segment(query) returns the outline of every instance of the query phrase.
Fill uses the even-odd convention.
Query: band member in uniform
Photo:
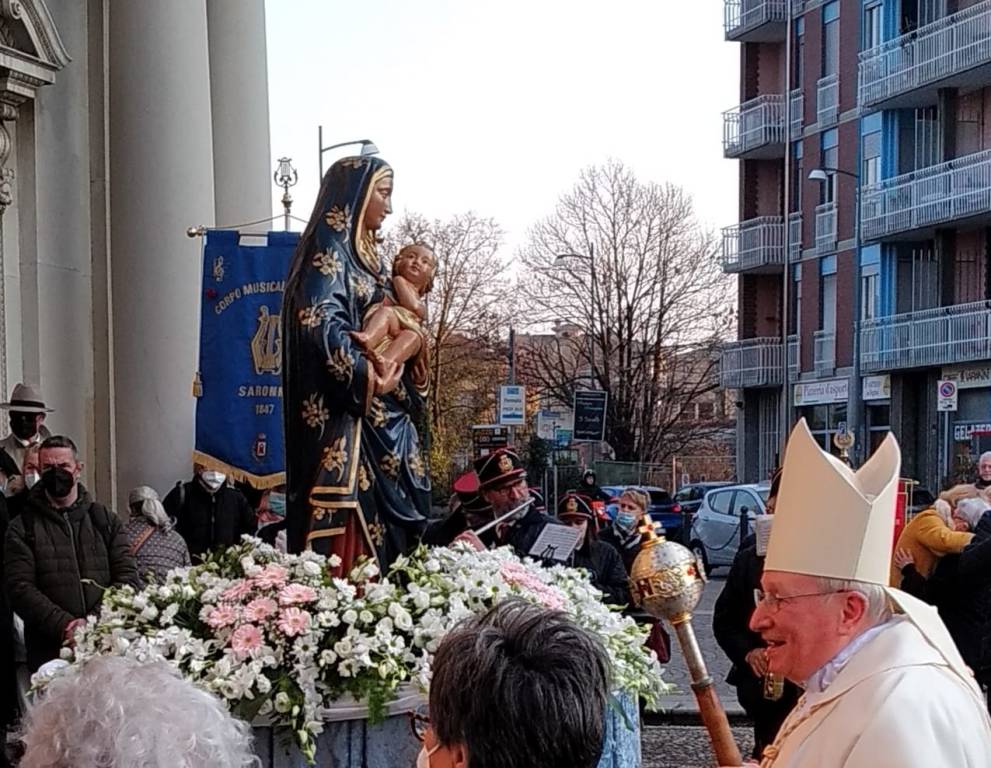
[[[598,522],[593,511],[586,498],[576,493],[567,493],[558,505],[558,518],[564,524],[582,529],[580,540],[568,563],[572,567],[583,568],[589,572],[593,585],[604,593],[607,602],[618,605],[626,605],[630,603],[627,573],[620,555],[612,545],[597,540]]]

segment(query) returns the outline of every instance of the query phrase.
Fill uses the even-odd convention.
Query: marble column
[[[214,155],[213,160],[217,226],[229,226],[272,217],[272,176],[274,168],[270,147],[265,14],[264,0],[209,0],[207,5],[211,101],[212,106]],[[272,227],[268,223],[249,229],[263,232]]]
[[[187,226],[214,222],[214,167],[206,0],[174,0],[170,2],[114,2],[109,13],[110,91],[110,176],[115,416],[119,492],[144,483],[166,493],[176,480],[190,475],[194,433],[193,376],[197,366],[201,241],[185,237]]]
[[[82,461],[89,467],[83,480],[95,492],[95,476],[91,469],[98,462],[93,414],[95,398],[94,352],[105,341],[94,337],[92,271],[94,256],[92,244],[90,194],[93,173],[90,164],[89,24],[89,4],[62,0],[50,0],[47,4],[54,23],[72,59],[55,77],[55,82],[39,90],[34,105],[27,101],[19,107],[16,121],[7,126],[15,131],[17,160],[13,191],[18,212],[19,312],[14,322],[20,325],[21,366],[12,366],[10,385],[21,379],[39,384],[48,405],[56,410],[45,421],[54,433],[70,436],[80,449]],[[5,214],[4,227],[11,223]]]

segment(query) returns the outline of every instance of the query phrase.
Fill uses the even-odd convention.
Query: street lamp
[[[855,438],[854,457],[861,455],[859,450],[865,451],[862,455],[866,458],[866,444],[862,430],[863,421],[862,417],[863,407],[860,350],[860,327],[863,313],[862,300],[862,282],[860,248],[861,244],[860,213],[860,175],[838,168],[826,167],[813,169],[809,174],[808,179],[822,183],[830,183],[830,177],[834,174],[846,176],[853,180],[855,189],[854,226],[854,308],[855,314],[852,350],[853,354],[853,391],[847,429]]]
[[[596,302],[597,296],[597,282],[595,265],[594,244],[589,242],[589,251],[587,255],[572,252],[557,254],[555,258],[555,264],[568,259],[576,259],[588,262],[591,275],[590,290],[590,335],[589,360],[592,377],[593,387],[597,389],[597,377],[595,367],[595,323],[597,308]],[[591,463],[594,468],[596,458],[596,448],[597,444],[593,441],[591,449]]]
[[[341,147],[351,145],[360,144],[361,148],[359,152],[359,156],[376,155],[379,151],[377,147],[371,140],[367,139],[355,140],[337,143],[327,146],[323,146],[323,128],[321,124],[318,129],[319,176],[322,184],[323,173],[324,175],[323,156],[325,152]]]
[[[276,185],[283,188],[284,192],[281,202],[284,208],[285,226],[285,231],[289,231],[290,227],[291,212],[291,208],[293,200],[289,192],[289,188],[298,184],[298,173],[291,163],[291,158],[283,157],[278,159],[279,164],[274,173],[273,179]]]
[[[576,259],[588,262],[591,274],[590,297],[591,304],[590,311],[590,334],[591,340],[589,353],[590,365],[593,381],[596,381],[595,362],[595,318],[597,310],[596,300],[597,296],[597,282],[595,266],[594,244],[589,243],[589,254],[569,253],[556,254],[555,263],[568,259]]]

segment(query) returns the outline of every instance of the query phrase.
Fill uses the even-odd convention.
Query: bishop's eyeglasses
[[[768,612],[775,613],[780,610],[781,606],[788,601],[812,597],[817,597],[843,593],[849,590],[836,590],[781,596],[756,588],[754,592],[755,605],[759,605],[763,603]]]

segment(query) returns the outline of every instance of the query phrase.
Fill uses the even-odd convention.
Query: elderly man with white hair
[[[975,485],[977,489],[982,490],[991,487],[991,451],[986,451],[979,457],[977,469],[978,475]]]
[[[857,473],[819,448],[803,419],[795,428],[787,446],[775,516],[751,627],[764,641],[769,671],[799,684],[805,692],[762,757],[761,768],[983,768],[991,764],[991,722],[980,689],[933,608],[888,584],[901,451],[891,434]]]
[[[244,768],[261,765],[252,752],[252,734],[249,725],[233,717],[217,698],[180,678],[177,672],[165,662],[141,663],[122,657],[100,657],[87,662],[81,670],[65,672],[51,681],[38,701],[28,709],[21,737],[25,751],[19,768]]]

